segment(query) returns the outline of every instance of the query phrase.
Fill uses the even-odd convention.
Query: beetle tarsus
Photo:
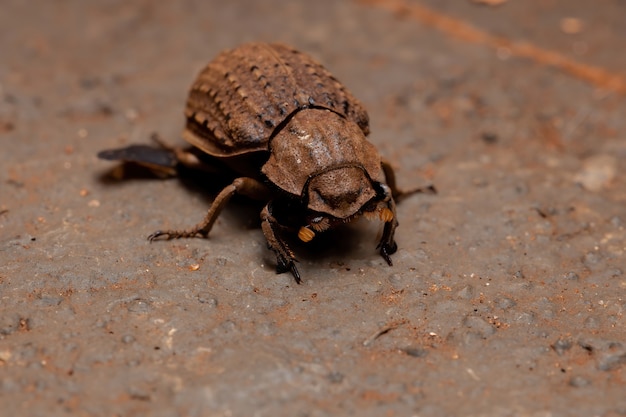
[[[206,234],[201,230],[195,228],[190,230],[181,230],[183,231],[175,230],[171,230],[163,231],[159,230],[149,235],[147,239],[151,242],[160,238],[163,237],[163,240],[169,240],[181,238],[190,238],[199,236],[205,238],[208,236],[208,231]]]
[[[277,274],[284,273],[290,271],[293,276],[297,284],[301,284],[301,277],[299,272],[295,264],[295,260],[282,259],[277,256],[277,263],[276,270]]]
[[[301,278],[299,272],[296,267],[294,262],[291,262],[291,267],[290,265],[291,272],[297,284],[301,284]]]
[[[148,241],[152,242],[162,236],[166,234],[165,232],[158,230],[160,231],[156,231],[148,236],[147,239]]]
[[[396,252],[397,248],[397,243],[393,242],[390,244],[385,243],[380,245],[380,253],[383,258],[387,263],[389,266],[393,266],[392,260],[390,256],[392,254]]]

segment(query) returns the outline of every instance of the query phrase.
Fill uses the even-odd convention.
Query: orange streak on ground
[[[621,75],[609,72],[603,68],[585,64],[570,58],[563,54],[543,48],[526,41],[517,41],[502,37],[493,35],[461,20],[451,17],[419,4],[407,2],[406,0],[360,0],[364,4],[379,7],[402,16],[414,19],[427,26],[432,27],[444,33],[467,42],[482,44],[497,49],[505,49],[513,56],[525,58],[541,64],[556,68],[563,72],[587,82],[598,88],[609,90],[622,94],[626,94],[626,79]]]

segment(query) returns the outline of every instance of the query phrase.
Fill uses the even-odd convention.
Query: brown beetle
[[[296,281],[300,283],[300,275],[295,265],[296,258],[282,237],[283,230],[293,230],[303,242],[311,241],[316,234],[364,215],[384,221],[384,229],[378,246],[381,256],[392,266],[390,255],[398,249],[393,236],[398,224],[394,199],[404,194],[396,188],[393,170],[384,162],[374,146],[365,139],[369,132],[368,114],[358,100],[321,65],[305,54],[282,44],[251,43],[221,53],[202,70],[190,90],[185,112],[186,122],[183,138],[192,145],[196,154],[163,146],[161,155],[152,148],[137,146],[99,153],[100,158],[127,160],[169,168],[176,162],[188,165],[201,165],[198,149],[233,168],[239,176],[219,193],[202,222],[190,229],[157,231],[149,236],[150,242],[162,236],[168,239],[199,236],[207,237],[215,221],[230,198],[237,193],[268,202],[261,212],[262,229],[269,246],[277,256],[277,274],[290,270]]]

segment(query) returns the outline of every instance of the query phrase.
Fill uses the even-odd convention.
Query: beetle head
[[[323,172],[310,179],[305,193],[308,197],[308,208],[312,214],[308,220],[309,225],[300,229],[299,238],[306,242],[312,240],[316,232],[321,232],[339,223],[347,222],[362,214],[369,218],[378,218],[384,222],[395,221],[393,212],[390,208],[391,192],[386,184],[372,180],[365,170],[357,166],[345,166]]]
[[[308,185],[308,208],[316,212],[325,213],[339,219],[348,218],[356,213],[370,200],[377,194],[373,188],[370,180],[362,169],[348,166],[338,168],[321,173],[311,179]]]

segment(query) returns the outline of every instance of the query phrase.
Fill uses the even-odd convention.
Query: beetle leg
[[[152,241],[160,237],[164,236],[167,240],[177,238],[186,238],[200,236],[206,238],[211,230],[215,221],[226,204],[234,194],[242,194],[254,199],[266,199],[269,192],[265,186],[260,182],[252,178],[245,177],[241,177],[236,179],[219,193],[210,207],[203,221],[194,226],[193,228],[185,230],[175,230],[157,231],[148,236],[148,240]]]
[[[388,210],[393,214],[392,218],[385,222],[382,237],[377,247],[380,251],[381,255],[388,265],[392,267],[392,261],[390,255],[396,252],[397,249],[397,245],[394,239],[394,235],[398,224],[395,207],[395,203],[392,197],[388,203]]]
[[[167,149],[156,148],[145,145],[131,145],[123,148],[111,149],[101,151],[97,154],[100,159],[115,161],[121,161],[125,163],[134,163],[149,169],[155,175],[162,178],[171,177],[176,175],[176,166],[178,162],[177,157],[174,152]],[[120,177],[123,176],[123,171],[120,171]]]
[[[180,164],[190,169],[213,173],[219,172],[219,169],[203,161],[195,154],[188,149],[175,146],[168,144],[157,132],[153,132],[149,138],[162,149],[169,152],[176,160]]]
[[[287,272],[289,270],[298,284],[302,283],[301,282],[300,274],[295,265],[296,259],[294,254],[283,239],[280,236],[277,229],[280,228],[280,225],[272,213],[271,201],[263,209],[261,213],[262,229],[268,243],[269,248],[275,252],[277,259],[277,265],[276,269],[277,273]]]
[[[387,184],[391,190],[393,198],[398,202],[403,199],[413,194],[420,193],[436,194],[436,188],[432,185],[427,186],[413,189],[409,190],[400,190],[397,186],[395,175],[393,168],[389,162],[383,159],[381,164],[385,177]]]
[[[191,150],[170,145],[163,141],[158,134],[153,133],[151,139],[158,146],[144,145],[132,145],[122,148],[110,149],[101,151],[97,154],[100,159],[133,163],[144,167],[150,170],[154,175],[164,178],[176,176],[181,165],[187,168],[213,173],[220,172],[219,168],[203,161],[195,154]]]

